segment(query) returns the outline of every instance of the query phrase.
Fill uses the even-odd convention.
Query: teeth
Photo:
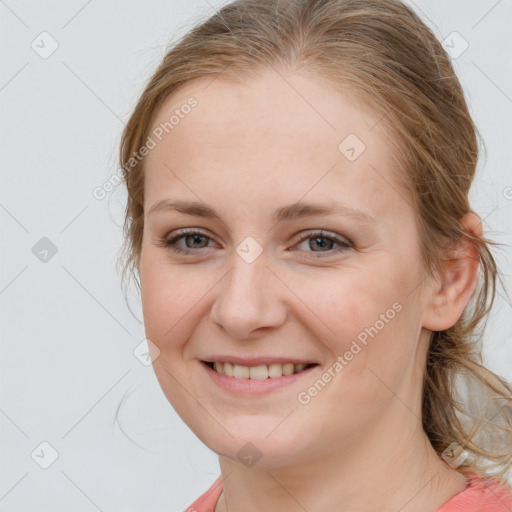
[[[283,365],[279,364],[272,364],[268,366],[268,375],[270,378],[274,378],[281,377],[284,373],[283,369]],[[292,374],[293,372],[293,365],[291,365],[292,367]]]
[[[251,367],[215,361],[213,365],[216,372],[223,375],[243,379],[248,379],[263,380],[269,378],[277,378],[299,372],[304,370],[307,365],[302,363],[298,364],[289,363],[281,364],[274,363],[269,365],[260,365]]]
[[[229,363],[224,363],[224,364],[216,362],[215,364],[216,364],[219,366],[223,366],[225,375],[232,377],[234,376],[233,369],[234,369],[233,364]]]
[[[233,376],[236,378],[241,378],[246,379],[250,378],[250,369],[249,367],[237,365],[235,364],[233,368]]]
[[[256,379],[260,380],[263,379],[267,379],[269,375],[268,367],[265,365],[261,365],[257,366],[251,367],[249,369],[249,378],[252,379]]]
[[[282,374],[285,375],[290,375],[294,373],[295,371],[295,365],[291,363],[287,363],[283,365],[282,366]],[[297,365],[298,367],[301,365]]]

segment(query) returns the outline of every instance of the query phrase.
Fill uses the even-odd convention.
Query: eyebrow
[[[327,215],[339,214],[365,223],[375,223],[376,221],[374,217],[364,211],[351,208],[339,203],[332,201],[326,204],[302,203],[296,203],[278,208],[274,213],[272,217],[272,222],[277,223],[310,216]],[[222,221],[221,215],[213,208],[200,202],[164,199],[159,201],[152,205],[148,212],[148,217],[156,212],[169,211],[176,211],[184,214],[201,217],[218,219]]]

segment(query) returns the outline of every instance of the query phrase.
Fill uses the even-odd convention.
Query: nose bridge
[[[239,244],[233,254],[230,263],[231,268],[221,283],[220,290],[212,307],[212,317],[213,321],[223,327],[233,337],[241,338],[248,337],[253,330],[263,327],[276,326],[285,319],[285,308],[279,299],[278,293],[275,287],[276,278],[267,267],[270,263],[262,246],[249,236]]]

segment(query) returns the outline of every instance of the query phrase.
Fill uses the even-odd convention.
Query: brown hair
[[[426,273],[436,273],[449,248],[462,239],[477,247],[480,261],[478,287],[460,319],[450,329],[432,333],[423,382],[422,423],[432,445],[439,455],[454,441],[468,452],[469,456],[456,470],[466,474],[474,473],[506,482],[511,465],[512,428],[511,385],[483,365],[480,345],[486,317],[494,301],[498,271],[490,247],[493,241],[471,235],[459,224],[462,217],[471,210],[468,196],[478,159],[478,134],[468,110],[463,91],[447,54],[433,33],[411,9],[398,0],[235,0],[192,29],[169,50],[145,88],[123,133],[120,150],[120,162],[128,193],[124,227],[123,278],[130,273],[141,290],[136,274],[140,257],[143,231],[144,159],[133,159],[146,141],[153,117],[165,99],[185,83],[203,77],[251,75],[270,66],[292,69],[304,68],[355,97],[377,113],[396,141],[397,177],[409,190],[417,212],[422,254]]]

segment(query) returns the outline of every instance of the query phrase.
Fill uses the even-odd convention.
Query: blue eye
[[[307,246],[310,250],[304,250],[304,252],[316,253],[312,257],[316,258],[333,255],[347,250],[354,246],[348,240],[333,234],[326,235],[324,231],[319,231],[307,233],[302,235],[299,241],[299,245],[308,240],[310,241]],[[164,239],[160,241],[159,245],[163,246],[176,253],[181,253],[190,254],[197,251],[194,249],[203,249],[208,248],[208,241],[212,239],[202,232],[192,228],[187,230],[182,230],[175,236],[169,239]],[[185,248],[178,243],[184,240]],[[336,245],[340,246],[337,248],[333,247]],[[294,251],[298,249],[291,249]]]
[[[187,253],[196,248],[202,249],[205,246],[199,247],[193,245],[197,244],[201,245],[201,240],[209,239],[210,237],[196,230],[191,229],[189,230],[183,230],[177,235],[169,239],[163,240],[163,245],[168,248],[174,252],[179,253]],[[178,241],[180,241],[183,239],[185,242],[185,248],[178,245]]]
[[[300,242],[309,241],[307,245],[313,251],[305,251],[308,252],[321,253],[329,255],[335,254],[346,250],[352,248],[352,244],[348,240],[333,234],[326,235],[324,231],[319,231],[305,234],[301,237]],[[331,250],[336,243],[340,248],[333,250]],[[314,257],[324,257],[319,255],[315,254]],[[315,246],[321,249],[316,251]],[[321,250],[326,248],[328,250]]]

